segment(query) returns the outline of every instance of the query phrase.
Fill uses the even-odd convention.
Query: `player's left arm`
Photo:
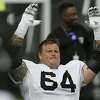
[[[92,56],[91,55],[91,59],[87,62],[88,67],[95,73],[98,73],[100,70],[100,12],[99,8],[95,7],[91,7],[89,10],[89,13],[88,11],[90,25],[93,29],[94,33],[94,40],[95,38],[94,43],[94,52]]]
[[[96,75],[96,74],[100,72],[100,40],[96,40],[95,43],[96,47],[95,45],[95,49],[93,55],[91,57],[86,63],[83,67],[83,71],[82,69],[84,78],[84,83],[87,84],[91,82],[94,78]]]
[[[100,12],[98,8],[97,7],[93,7],[89,9],[89,16],[90,26],[93,28],[94,32],[94,37],[95,41],[94,39],[95,45],[94,46],[94,50],[93,54],[92,54],[90,59],[86,62],[86,65],[84,65],[83,70],[84,77],[85,81],[86,84],[87,82],[87,84],[93,80],[96,74],[100,72]]]

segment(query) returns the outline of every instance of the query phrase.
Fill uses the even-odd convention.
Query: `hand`
[[[88,12],[89,22],[89,26],[92,27],[92,28],[94,32],[94,36],[95,40],[100,40],[100,12],[98,7],[92,7],[90,8],[89,8]]]
[[[88,13],[89,19],[89,23],[90,27],[92,27],[94,29],[100,27],[100,12],[98,7],[91,7],[90,9],[89,7]]]
[[[14,36],[20,37],[18,38],[24,39],[25,36],[30,26],[35,26],[39,24],[40,24],[41,21],[39,20],[35,20],[36,13],[38,9],[38,4],[36,3],[32,3],[34,4],[30,4],[25,10],[22,16],[22,18],[14,34],[16,35]]]
[[[33,16],[35,16],[36,13],[38,9],[38,3],[33,3],[31,4],[26,8],[24,13],[29,14]]]
[[[39,24],[40,24],[41,21],[39,20],[35,20],[35,17],[38,10],[38,3],[33,3],[31,4],[26,8],[24,14],[23,12],[22,20],[26,21],[26,23],[30,26],[35,26]]]

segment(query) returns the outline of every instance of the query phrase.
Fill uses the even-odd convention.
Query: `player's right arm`
[[[24,40],[24,36],[25,37],[28,30],[29,26],[34,26],[35,24],[34,25],[35,21],[34,23],[35,19],[35,16],[38,8],[38,4],[36,3],[32,3],[34,4],[31,4],[26,8],[24,13],[23,13],[21,21],[20,21],[16,30],[11,39],[11,42],[9,46],[9,53],[11,57],[13,65],[9,73],[9,75],[17,81],[22,81],[22,80],[24,77],[27,71],[27,68],[25,63],[23,62],[22,61],[22,57],[20,55],[21,48],[23,44]]]
[[[25,10],[23,14],[20,22],[15,32],[12,37],[12,41],[13,45],[19,45],[23,44],[24,38],[25,37],[29,27],[32,26],[34,26],[40,23],[39,19],[37,24],[37,20],[35,20],[36,13],[38,9],[38,4],[36,3],[32,3],[34,4],[30,4]]]

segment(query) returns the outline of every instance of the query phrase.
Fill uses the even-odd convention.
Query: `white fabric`
[[[21,21],[18,26],[18,27],[15,32],[14,34],[21,38],[24,38],[27,32],[29,27],[32,26],[36,26],[40,24],[41,22],[41,20],[34,20],[33,16],[28,14],[24,14]]]
[[[33,16],[25,13],[26,14],[23,14],[22,18],[19,24],[17,29],[16,30],[14,34],[21,38],[24,38],[28,30],[29,26],[33,23],[34,20]]]
[[[82,68],[84,64],[83,62],[76,60],[74,60],[70,62],[65,65],[61,65],[57,68],[59,69],[51,69],[47,66],[43,64],[36,64],[32,62],[27,60],[23,60],[26,64],[28,69],[26,77],[24,79],[22,87],[22,91],[24,91],[23,94],[25,98],[25,100],[79,100],[80,88],[82,85],[83,79],[84,81],[83,77]],[[73,82],[76,86],[75,92],[71,92],[71,89],[69,88],[62,88],[61,83],[63,79],[63,76],[67,70],[70,75],[73,81]],[[50,90],[46,89],[48,90],[43,89],[42,85],[41,87],[41,83],[42,81],[41,76],[43,72],[45,72],[51,75],[46,75],[45,78],[46,78],[45,85],[50,86],[54,85],[53,84],[52,80],[53,81],[56,83],[57,83],[57,87],[53,90]],[[64,79],[66,79],[66,83],[64,84],[70,84],[68,77],[66,78]],[[49,73],[53,73],[54,76],[50,76],[52,75]],[[47,80],[51,80],[51,82],[47,82]]]
[[[92,16],[94,17],[90,17],[89,19],[90,23],[90,27],[92,27],[94,31],[94,39],[96,40],[100,40],[100,17],[96,16],[98,17]]]
[[[31,4],[26,8],[24,14],[23,12],[22,18],[19,24],[17,30],[16,28],[15,35],[16,35],[21,38],[24,38],[27,32],[29,27],[31,26],[35,26],[39,24],[40,24],[41,21],[39,20],[35,20],[35,16],[38,9],[38,3],[33,3]]]

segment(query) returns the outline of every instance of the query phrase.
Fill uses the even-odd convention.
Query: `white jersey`
[[[36,64],[32,62],[27,60],[22,60],[25,62],[28,69],[28,70],[23,82],[23,87],[25,94],[25,100],[79,100],[80,88],[82,86],[83,78],[82,68],[84,64],[83,62],[76,60],[71,61],[65,65],[61,65],[57,68],[59,69],[50,69],[47,65],[41,64]]]

